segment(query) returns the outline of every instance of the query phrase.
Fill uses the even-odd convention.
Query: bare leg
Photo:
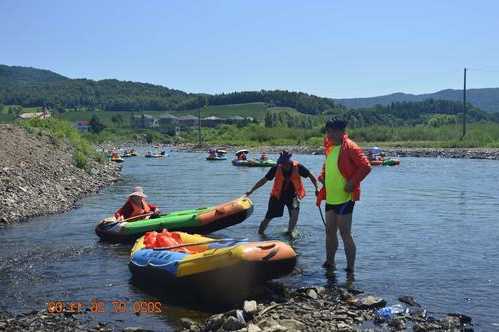
[[[326,238],[326,255],[327,259],[326,262],[330,267],[335,267],[335,256],[337,249],[338,245],[337,232],[338,228],[337,221],[337,215],[331,210],[326,212],[326,223],[327,227]]]
[[[347,268],[348,272],[353,272],[354,270],[356,254],[356,247],[353,238],[351,234],[352,218],[352,213],[347,215],[338,215],[338,225],[340,232],[344,245],[345,253],[347,261]]]
[[[299,214],[299,209],[294,209],[289,211],[289,215],[288,234],[291,235],[292,235],[294,230],[295,230],[298,220]]]
[[[264,234],[265,230],[272,219],[266,218],[264,218],[261,223],[259,227],[258,232],[260,234]]]

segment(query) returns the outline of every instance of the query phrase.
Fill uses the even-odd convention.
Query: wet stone
[[[245,327],[245,324],[241,322],[236,318],[232,316],[229,316],[225,321],[223,324],[223,329],[229,331],[236,331]]]
[[[318,296],[317,292],[313,289],[309,289],[307,292],[307,296],[315,300],[319,297]]]
[[[244,312],[249,315],[252,316],[258,311],[257,302],[253,300],[251,301],[245,301],[243,307]]]

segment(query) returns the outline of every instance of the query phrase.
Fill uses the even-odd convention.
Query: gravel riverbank
[[[24,129],[11,125],[0,125],[0,185],[0,224],[25,220],[31,217],[59,212],[69,209],[74,206],[77,201],[86,195],[97,191],[101,188],[117,180],[119,176],[119,166],[108,162],[100,163],[89,160],[88,171],[75,167],[73,159],[73,148],[69,144],[42,134],[29,134]]]
[[[273,295],[270,302],[245,301],[241,309],[211,316],[206,321],[199,324],[188,319],[181,319],[185,331],[241,331],[254,332],[263,331],[267,332],[276,331],[397,331],[406,330],[419,332],[428,331],[472,331],[471,318],[460,314],[449,314],[437,319],[416,303],[412,297],[404,296],[399,298],[400,304],[393,308],[402,308],[402,312],[394,314],[387,314],[388,309],[380,309],[386,306],[386,301],[378,297],[364,294],[360,291],[341,288],[310,287],[298,289],[281,289],[280,294]]]
[[[359,290],[340,288],[311,287],[296,289],[289,289],[271,283],[271,293],[266,295],[264,300],[247,300],[241,307],[222,313],[213,315],[204,321],[197,321],[187,318],[181,318],[177,330],[185,332],[231,331],[248,332],[307,331],[413,331],[417,332],[440,331],[473,331],[472,319],[465,315],[453,313],[440,314],[438,318],[420,306],[412,297],[404,296],[399,298],[400,303],[390,308],[401,312],[388,313],[385,299],[365,294]],[[0,313],[0,331],[95,331],[107,332],[116,331],[151,331],[140,327],[118,327],[111,323],[99,322],[96,316],[83,311],[79,313],[65,312],[55,314],[42,310],[22,314]],[[162,331],[165,327],[159,326],[152,331]]]

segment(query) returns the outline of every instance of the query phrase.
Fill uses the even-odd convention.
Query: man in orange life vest
[[[117,220],[128,220],[136,218],[143,216],[143,220],[144,219],[153,215],[159,215],[159,208],[154,205],[147,202],[146,200],[147,196],[143,192],[142,187],[135,187],[133,192],[129,195],[127,202],[120,209],[116,211],[114,215]]]
[[[273,188],[271,194],[268,205],[268,210],[264,219],[259,226],[258,233],[263,234],[271,220],[276,217],[283,217],[284,209],[286,205],[290,216],[287,235],[292,236],[298,220],[299,212],[299,200],[303,199],[305,195],[305,191],[301,177],[309,178],[318,192],[318,184],[314,175],[305,167],[296,161],[291,160],[292,154],[287,151],[282,151],[277,162],[277,166],[272,167],[264,177],[258,181],[250,191],[245,194],[249,195],[269,181],[274,180]]]
[[[324,185],[317,197],[317,205],[320,206],[321,200],[326,199],[326,245],[327,259],[323,266],[327,268],[335,268],[335,255],[338,245],[337,233],[339,229],[343,241],[347,262],[346,272],[354,273],[356,247],[351,233],[352,221],[352,214],[355,203],[360,197],[360,183],[367,176],[371,169],[370,164],[362,149],[345,134],[346,121],[336,120],[326,122],[326,136],[324,140],[324,153],[326,157],[322,173],[319,179]]]

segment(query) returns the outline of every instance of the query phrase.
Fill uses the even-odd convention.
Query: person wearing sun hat
[[[147,196],[144,193],[142,187],[136,186],[138,187],[134,187],[133,192],[128,196],[128,200],[120,209],[115,212],[114,216],[117,220],[121,220],[142,219],[148,218],[153,215],[158,215],[160,212],[158,207],[146,201]]]
[[[326,132],[324,139],[324,152],[326,159],[319,179],[324,185],[317,197],[317,204],[320,208],[321,200],[326,200],[326,261],[323,266],[327,268],[335,268],[335,255],[338,245],[337,233],[339,229],[344,245],[347,262],[346,272],[350,273],[354,272],[356,253],[356,247],[351,233],[353,209],[356,201],[360,200],[360,183],[369,173],[371,169],[370,164],[362,149],[347,136],[345,129],[348,122],[339,120],[328,120],[325,126]]]
[[[309,178],[318,193],[318,184],[316,178],[307,168],[296,161],[291,160],[292,154],[285,150],[280,153],[276,166],[272,167],[265,176],[256,183],[250,191],[246,192],[247,196],[251,195],[254,191],[262,186],[269,181],[275,180],[273,186],[269,200],[267,212],[258,229],[258,233],[264,234],[265,230],[272,219],[278,217],[282,217],[284,213],[284,207],[288,207],[289,216],[288,235],[293,236],[296,225],[298,221],[300,200],[304,198],[305,194],[303,183],[301,178]]]

